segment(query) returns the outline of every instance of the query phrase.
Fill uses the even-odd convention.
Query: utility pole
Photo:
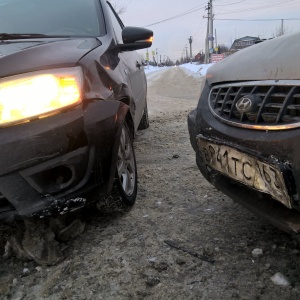
[[[185,47],[186,51],[186,62],[188,62],[188,49],[187,51],[188,47],[187,46]]]
[[[207,13],[207,17],[203,17],[208,19],[207,22],[207,31],[205,43],[205,64],[209,63],[209,52],[210,46],[212,43],[213,37],[212,30],[213,26],[212,23],[213,18],[212,13],[212,0],[209,0],[208,5],[208,6],[204,9],[208,11]]]
[[[209,50],[213,49],[214,42],[213,31],[213,11],[212,0],[210,0],[210,18],[209,39]]]
[[[189,39],[188,38],[190,45],[190,61],[192,62],[193,57],[192,56],[192,42],[193,40],[191,35]]]
[[[285,20],[281,19],[281,35],[284,35],[284,21]]]
[[[217,39],[217,33],[215,28],[215,48],[217,49],[218,48]]]
[[[156,48],[156,57],[157,61],[156,62],[158,67],[158,48]]]
[[[148,47],[147,49],[146,56],[146,61],[148,67],[149,65],[149,56]]]

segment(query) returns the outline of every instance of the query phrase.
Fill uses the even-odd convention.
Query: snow
[[[179,65],[179,68],[181,68],[190,75],[194,77],[201,77],[205,76],[207,71],[209,67],[213,65],[212,63],[210,64],[201,64],[191,63],[187,63],[185,64]],[[175,66],[169,67],[146,66],[145,66],[144,70],[147,75],[148,79],[149,78],[148,74],[154,75],[163,70],[166,70],[172,68],[176,68]]]
[[[151,86],[153,82],[159,78],[161,75],[162,77],[162,73],[171,68],[174,68],[172,67],[163,67],[149,66],[145,66],[144,69],[146,74],[148,85],[149,86]]]
[[[208,69],[210,67],[213,65],[214,65],[214,63],[206,64],[199,64],[191,63],[188,63],[178,66],[185,70],[188,74],[193,76],[196,77],[201,77],[205,76]]]
[[[170,68],[172,67],[160,67],[154,66],[148,65],[150,66],[145,66],[144,69],[146,74],[157,72],[162,71],[160,70],[165,70]]]

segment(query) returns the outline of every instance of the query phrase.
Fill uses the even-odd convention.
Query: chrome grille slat
[[[223,102],[222,105],[221,110],[221,114],[223,114],[224,110],[225,107],[227,103],[230,99],[230,95],[231,91],[232,88],[229,88],[227,92]]]
[[[263,81],[246,82],[220,85],[212,87],[209,97],[209,107],[214,116],[224,122],[234,126],[264,130],[280,130],[300,127],[300,81],[296,80],[269,80]],[[239,112],[236,105],[239,100],[248,95],[253,95],[256,103],[256,108],[250,108],[254,111],[245,111]]]
[[[294,88],[291,88],[288,94],[285,99],[283,104],[277,117],[276,122],[279,123],[281,119],[284,120],[283,118],[286,113],[287,109],[286,108],[290,103],[293,99],[292,97],[295,92],[297,89],[297,87],[292,87]]]
[[[289,105],[288,104],[287,109],[291,109],[300,110],[300,105],[298,105],[292,104],[294,105]]]
[[[277,98],[285,98],[286,96],[286,94],[280,93],[274,93],[273,92],[272,97]]]
[[[236,103],[243,94],[244,92],[244,87],[240,87],[238,90],[238,91],[235,96],[235,98],[232,104],[229,116],[230,119],[234,113],[234,108]]]
[[[262,119],[263,121],[262,114],[264,111],[265,107],[269,100],[270,96],[273,91],[274,87],[272,86],[270,87],[269,88],[267,92],[264,96],[262,103],[258,111],[258,112],[255,122],[257,125]]]
[[[269,103],[265,105],[265,108],[280,108],[283,106],[281,104],[275,103]]]

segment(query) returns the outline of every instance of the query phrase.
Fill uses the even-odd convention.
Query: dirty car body
[[[197,108],[188,114],[188,123],[191,143],[196,153],[197,164],[203,176],[218,189],[253,212],[267,219],[277,227],[287,232],[297,234],[300,230],[300,212],[299,201],[300,179],[300,67],[297,55],[300,49],[300,34],[298,33],[263,42],[240,51],[209,68],[201,89],[201,95]]]
[[[147,107],[146,98],[147,86],[141,58],[135,50],[151,46],[152,34],[150,30],[133,27],[125,27],[109,3],[101,0],[64,0],[40,1],[0,0],[0,162],[0,220],[15,220],[34,216],[41,217],[68,212],[81,207],[92,201],[108,194],[114,185],[121,150],[130,148],[131,161],[130,170],[123,170],[132,180],[132,190],[128,193],[131,203],[136,199],[136,173],[134,153],[132,148],[132,138],[146,112]],[[85,197],[95,193],[98,197]],[[120,149],[122,142],[125,149]]]

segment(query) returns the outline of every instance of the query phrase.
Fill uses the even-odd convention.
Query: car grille
[[[300,127],[300,81],[285,81],[287,80],[277,81],[265,81],[245,82],[232,84],[220,85],[212,87],[209,97],[209,101],[210,109],[215,116],[222,121],[231,125],[241,127],[262,130],[280,130]],[[248,110],[240,104],[242,99],[251,102],[252,106]]]

